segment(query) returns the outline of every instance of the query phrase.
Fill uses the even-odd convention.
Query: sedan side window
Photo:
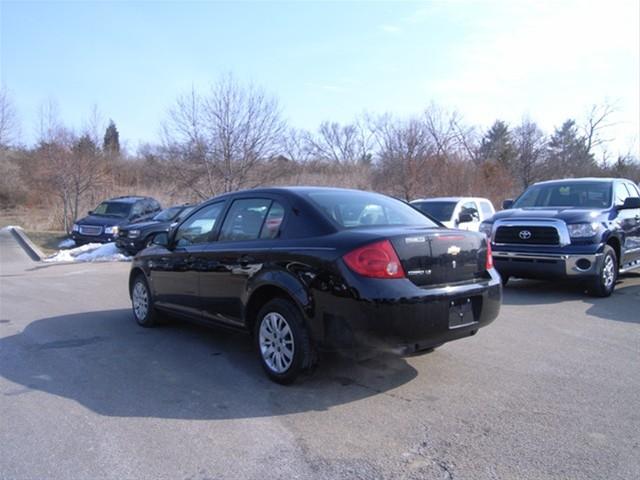
[[[262,236],[263,226],[273,202],[269,199],[240,199],[234,201],[231,206],[222,226],[219,241],[241,241],[254,240],[260,238],[273,238],[268,235],[276,235],[283,215],[280,215],[279,221],[277,210],[270,216],[269,223],[271,230],[268,225]]]
[[[184,247],[196,244],[206,243],[209,239],[210,234],[213,230],[222,211],[224,203],[220,202],[204,208],[192,216],[179,227],[176,233],[175,240],[175,245],[179,247]]]
[[[279,202],[273,201],[268,213],[259,238],[268,239],[272,239],[277,238],[284,218],[284,208]]]

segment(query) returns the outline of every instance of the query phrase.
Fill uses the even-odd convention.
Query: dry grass
[[[60,249],[58,245],[63,240],[67,239],[68,237],[64,232],[56,231],[27,231],[25,232],[31,241],[35,244],[46,254],[51,254],[56,252]]]

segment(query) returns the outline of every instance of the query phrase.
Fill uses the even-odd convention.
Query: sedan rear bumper
[[[435,288],[414,288],[414,295],[394,298],[360,299],[350,308],[346,300],[341,307],[331,311],[340,313],[323,313],[319,330],[316,335],[322,348],[333,350],[386,349],[406,353],[430,348],[446,342],[473,335],[481,328],[492,322],[499,314],[502,296],[501,282],[498,273],[492,270],[491,278],[466,284]],[[469,311],[462,322],[456,321],[460,306],[467,303]]]

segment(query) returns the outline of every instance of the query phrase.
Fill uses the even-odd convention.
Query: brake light
[[[486,260],[485,269],[488,270],[492,269],[494,267],[492,255],[491,243],[489,239],[487,237],[487,241]]]
[[[399,259],[394,249],[389,240],[385,240],[370,244],[352,251],[344,255],[343,259],[349,268],[356,273],[366,277],[375,278],[404,278],[405,274]]]

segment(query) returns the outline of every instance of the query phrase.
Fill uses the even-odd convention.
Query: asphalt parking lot
[[[610,299],[593,299],[571,284],[513,281],[506,290],[501,317],[474,337],[448,344],[429,354],[405,359],[387,355],[361,361],[326,355],[315,375],[287,388],[267,381],[245,335],[177,323],[156,329],[140,329],[132,319],[127,291],[128,263],[39,265],[6,241],[0,250],[0,479],[294,479],[298,478],[533,479],[640,479],[640,274],[625,275]]]

